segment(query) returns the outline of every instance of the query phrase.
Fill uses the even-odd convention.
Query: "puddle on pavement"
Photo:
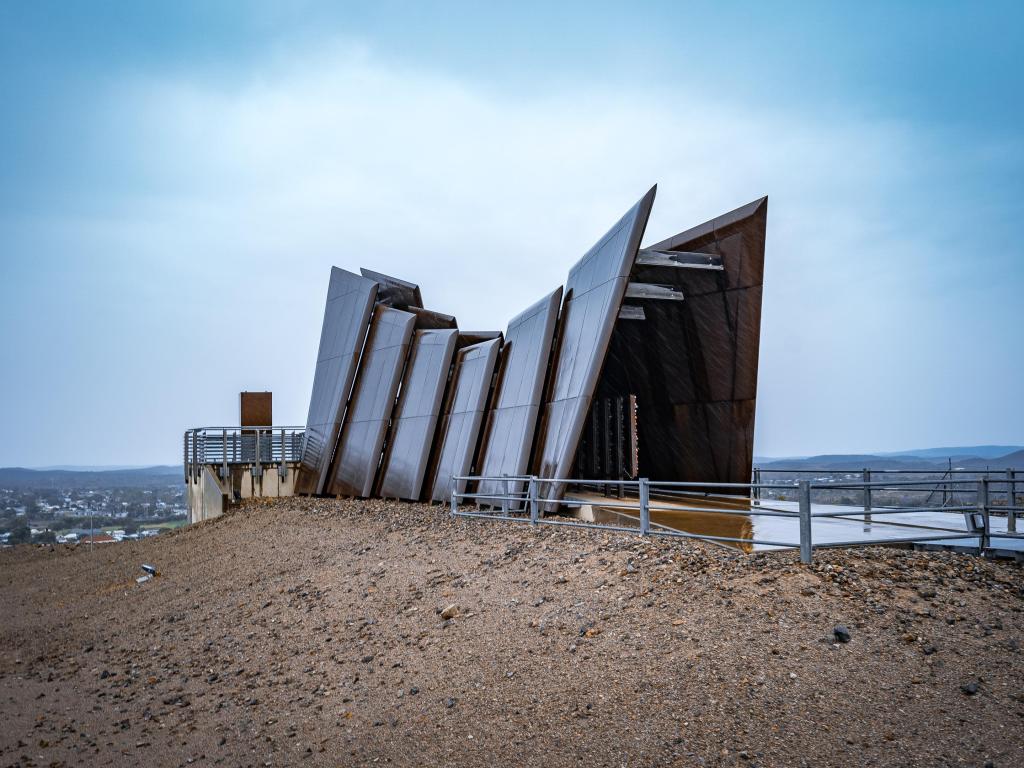
[[[687,533],[748,540],[754,536],[753,522],[749,515],[737,514],[723,514],[686,509],[686,506],[744,511],[750,511],[750,504],[748,499],[714,499],[702,497],[674,497],[670,499],[652,498],[652,506],[679,506],[676,510],[651,510],[651,524]],[[602,506],[600,502],[629,504],[636,503],[636,499],[613,499],[574,495],[575,498],[585,498],[594,502],[576,515],[582,519],[598,523],[639,528],[639,509],[621,509]],[[754,551],[754,546],[749,541],[737,542],[723,541],[718,543],[747,552]]]

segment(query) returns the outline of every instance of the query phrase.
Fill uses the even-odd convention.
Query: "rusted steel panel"
[[[312,391],[306,426],[300,470],[295,491],[305,494],[323,493],[327,483],[329,469],[362,347],[365,338],[377,292],[377,283],[336,267],[331,272]]]
[[[433,461],[429,474],[430,498],[436,501],[448,502],[454,486],[461,492],[465,491],[465,480],[453,485],[452,477],[469,475],[477,447],[501,344],[501,334],[497,337],[461,348],[456,354],[452,379],[443,415],[437,433],[436,457]]]
[[[335,455],[329,492],[336,495],[369,497],[372,493],[388,424],[393,409],[415,324],[415,315],[383,305],[377,305],[374,312],[351,398],[345,416]]]
[[[571,477],[583,428],[602,370],[612,334],[656,192],[656,186],[631,208],[584,256],[571,270],[566,288],[566,299],[560,320],[557,356],[552,366],[552,376],[538,440],[537,473],[541,477],[562,479]],[[561,493],[560,485],[541,489],[545,495],[556,496]]]
[[[647,320],[640,323],[617,323],[602,385],[608,391],[630,391],[638,396],[641,474],[653,478],[680,481],[721,482],[749,482],[752,464],[767,210],[766,197],[656,244],[652,249],[713,254],[722,260],[722,272],[636,267],[634,279],[673,284],[686,294],[683,302],[644,302]]]
[[[455,329],[457,325],[456,317],[427,309],[413,307],[403,308],[416,316],[416,326],[417,330],[430,329]]]
[[[456,329],[416,330],[388,436],[378,493],[380,497],[417,500],[420,495],[444,395],[458,334]]]
[[[559,287],[516,317],[509,324],[502,349],[499,372],[492,406],[488,417],[476,474],[483,476],[523,475],[528,471],[550,357],[551,346],[563,289]],[[478,490],[482,493],[504,493],[505,483],[483,481]]]
[[[273,424],[272,407],[272,392],[263,391],[258,392],[242,391],[240,395],[240,426],[269,426]]]
[[[407,310],[417,308],[422,310],[423,304],[420,289],[418,285],[371,270],[361,267],[360,272],[362,276],[379,283],[377,302],[400,309]]]

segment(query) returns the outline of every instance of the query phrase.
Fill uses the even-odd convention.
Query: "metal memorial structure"
[[[453,491],[504,494],[526,474],[550,479],[541,497],[560,500],[569,481],[616,481],[648,476],[663,481],[747,483],[751,474],[767,206],[766,197],[649,246],[640,247],[657,191],[653,187],[572,267],[567,280],[509,322],[505,333],[460,331],[455,317],[425,309],[418,285],[365,269],[358,274],[332,269],[297,486],[298,493],[448,501]],[[477,489],[467,489],[463,476],[480,477]]]

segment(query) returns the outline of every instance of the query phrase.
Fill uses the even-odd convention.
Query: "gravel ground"
[[[85,548],[21,547],[0,552],[0,765],[456,765],[617,766],[1024,765],[1024,658],[1021,653],[1024,577],[1019,565],[964,556],[879,549],[820,553],[814,567],[801,566],[788,554],[745,555],[698,543],[641,539],[633,535],[451,519],[438,507],[377,502],[294,499],[246,505],[222,518],[150,540]],[[157,564],[162,576],[140,586],[134,582],[142,562]],[[848,642],[837,642],[837,624],[848,629]]]

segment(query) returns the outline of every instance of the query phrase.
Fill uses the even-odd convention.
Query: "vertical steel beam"
[[[640,531],[641,535],[648,535],[650,528],[650,513],[649,478],[639,478],[639,485],[640,521]]]
[[[799,519],[800,541],[800,562],[805,563],[811,563],[813,554],[811,506],[811,493],[810,482],[802,479],[799,483]]]
[[[286,438],[285,429],[282,428],[280,435],[280,463],[278,471],[279,476],[279,480],[284,480],[287,476]]]
[[[1007,532],[1016,532],[1016,513],[1014,508],[1016,504],[1015,469],[1007,468],[1006,472],[1007,484]]]
[[[864,521],[870,523],[872,519],[871,513],[872,507],[872,491],[870,487],[871,479],[871,471],[867,468],[863,468],[863,481],[864,485],[863,498]]]
[[[982,518],[982,530],[979,539],[979,554],[984,555],[990,544],[989,494],[989,479],[987,475],[978,482],[976,504]]]
[[[530,476],[528,487],[529,501],[529,507],[531,524],[537,525],[539,518],[538,485],[537,476]]]

